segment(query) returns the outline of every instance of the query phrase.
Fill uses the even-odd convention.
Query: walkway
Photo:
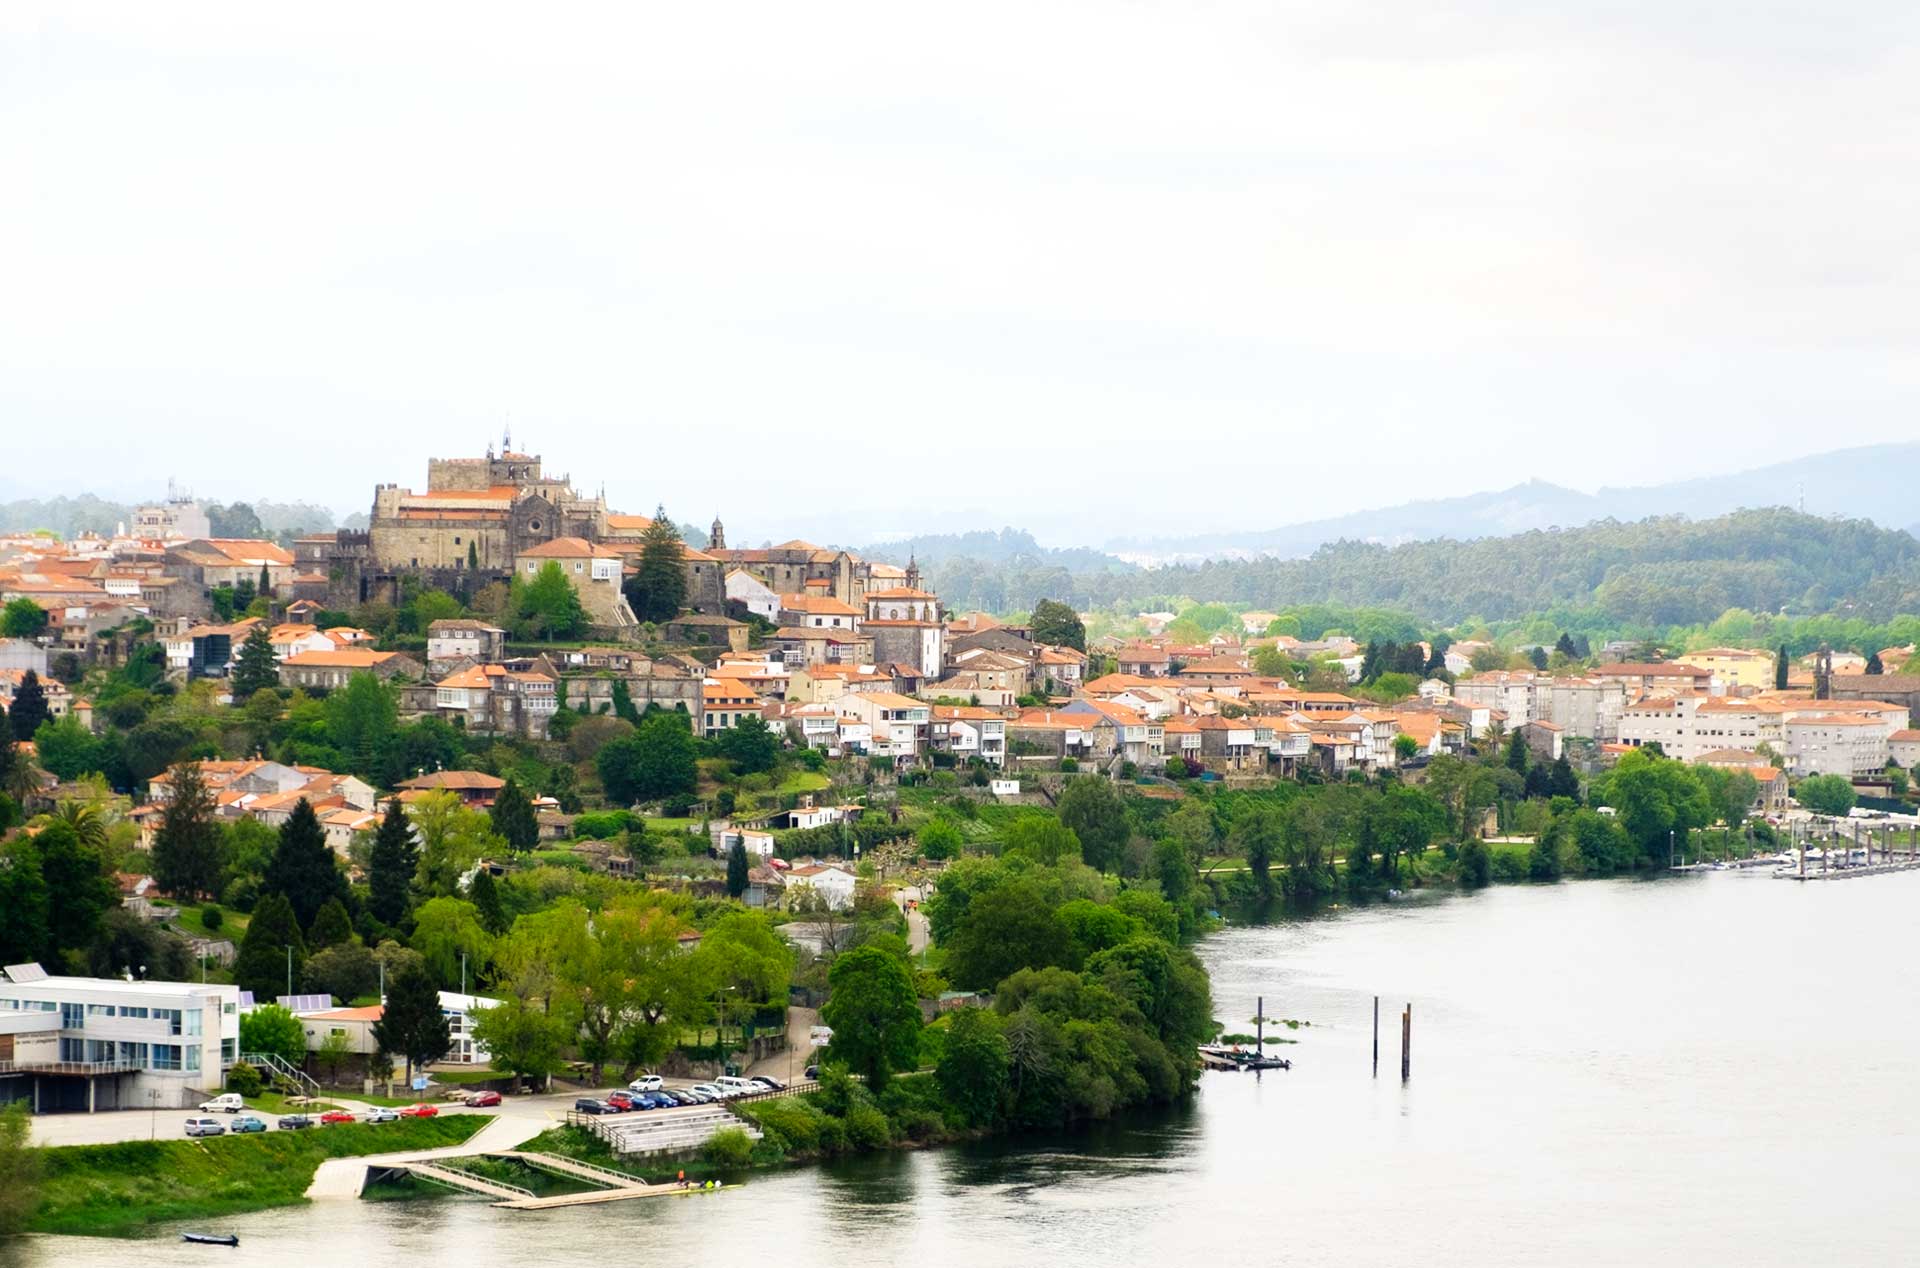
[[[553,1124],[552,1120],[529,1114],[499,1114],[464,1144],[428,1150],[334,1158],[321,1163],[306,1193],[308,1199],[358,1198],[363,1190],[369,1170],[431,1161],[435,1159],[511,1152]]]

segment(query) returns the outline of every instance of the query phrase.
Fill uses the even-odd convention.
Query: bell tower
[[[709,542],[709,549],[715,551],[724,551],[726,547],[723,523],[717,513],[710,527]]]

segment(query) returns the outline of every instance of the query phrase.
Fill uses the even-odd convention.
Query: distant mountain
[[[1133,566],[1104,552],[1088,548],[1050,548],[1040,546],[1030,532],[1009,527],[1000,530],[926,535],[884,541],[860,550],[863,556],[887,562],[903,564],[913,557],[924,567],[935,567],[960,558],[987,563],[1002,563],[1021,560],[1065,567],[1077,571],[1108,569],[1130,570]]]
[[[1627,521],[1675,513],[1702,520],[1744,508],[1801,506],[1814,515],[1869,519],[1884,526],[1912,525],[1916,507],[1913,489],[1920,486],[1920,442],[1869,446],[1830,452],[1728,475],[1586,493],[1535,480],[1498,491],[1411,502],[1266,530],[1175,538],[1124,539],[1108,543],[1108,551],[1132,562],[1153,564],[1265,556],[1304,557],[1328,542],[1347,540],[1391,545],[1444,538],[1466,540],[1553,528],[1572,528],[1606,519]]]

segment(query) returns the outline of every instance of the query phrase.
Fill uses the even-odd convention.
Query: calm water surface
[[[1291,1073],[1207,1075],[1193,1107],[1054,1140],[901,1154],[765,1176],[729,1193],[518,1215],[467,1202],[314,1206],[226,1220],[250,1263],[336,1265],[778,1264],[780,1268],[854,1268],[865,1265],[1177,1265],[1214,1261],[1374,1265],[1864,1265],[1920,1262],[1920,1036],[1914,932],[1920,874],[1805,885],[1717,873],[1686,878],[1505,888],[1220,933],[1205,944],[1221,1020],[1237,1029],[1264,992],[1270,1015],[1301,1018]],[[139,1245],[84,1239],[30,1239],[22,1261],[33,1268],[192,1262],[234,1254],[156,1239]],[[1413,1002],[1413,1081],[1398,1080],[1398,1008]],[[1373,993],[1383,995],[1382,1078],[1369,1077]]]

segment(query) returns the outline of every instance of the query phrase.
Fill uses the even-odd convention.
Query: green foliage
[[[1042,599],[1033,606],[1030,621],[1032,637],[1035,642],[1068,647],[1084,652],[1086,648],[1086,630],[1081,618],[1071,605],[1051,599]]]
[[[339,1001],[351,1001],[376,992],[378,984],[378,969],[372,952],[359,943],[344,941],[317,951],[307,959],[300,982],[304,992],[329,994]]]
[[[532,850],[539,842],[539,832],[537,819],[530,799],[510,774],[497,793],[489,814],[494,833],[506,841],[511,848],[517,851]]]
[[[509,605],[515,619],[515,633],[521,637],[551,641],[576,639],[584,634],[589,624],[589,618],[578,593],[557,561],[547,560],[529,581],[516,574],[510,583]]]
[[[389,928],[399,926],[411,908],[411,888],[419,860],[413,837],[413,828],[400,802],[393,798],[388,803],[369,853],[367,906],[373,917]]]
[[[42,1156],[40,1151],[31,1147],[31,1120],[26,1102],[17,1102],[0,1109],[0,1240],[23,1231],[37,1206],[40,1195]]]
[[[915,838],[918,849],[925,858],[932,860],[944,860],[956,857],[963,850],[964,838],[961,832],[951,821],[943,816],[936,816],[920,826],[916,831]]]
[[[722,731],[714,740],[715,751],[731,762],[737,774],[748,775],[771,771],[778,762],[782,740],[759,715],[749,715],[739,719],[734,726]]]
[[[737,899],[745,892],[749,882],[749,865],[744,845],[736,840],[730,848],[727,856],[726,886],[729,897]]]
[[[1803,807],[1820,814],[1843,817],[1856,803],[1856,795],[1850,780],[1841,775],[1814,775],[1801,780],[1794,790],[1794,795]]]
[[[943,943],[946,950],[945,969],[951,981],[961,989],[990,990],[1004,978],[1021,969],[1065,964],[1069,953],[1068,932],[1037,886],[1028,880],[1014,880],[994,887],[972,901],[963,919]]]
[[[300,1020],[287,1009],[277,1004],[262,1004],[241,1015],[239,1023],[239,1043],[241,1052],[272,1054],[297,1068],[303,1064],[307,1050],[304,1031]]]
[[[625,805],[694,792],[697,780],[697,750],[686,716],[676,711],[657,713],[644,719],[638,729],[603,746],[594,760],[610,800]]]
[[[345,686],[329,694],[323,705],[325,732],[332,744],[344,757],[349,771],[358,775],[377,778],[381,769],[383,750],[395,734],[397,709],[392,690],[371,673],[361,672],[352,675]]]
[[[261,622],[252,627],[238,652],[230,676],[230,687],[235,702],[246,700],[260,690],[274,688],[278,683],[278,667],[267,623]]]
[[[677,529],[661,506],[642,537],[641,556],[634,576],[625,582],[624,591],[630,605],[639,620],[656,624],[671,620],[685,604],[687,583],[683,542]]]
[[[1006,830],[1003,842],[1003,853],[1025,857],[1042,866],[1051,866],[1081,858],[1082,852],[1080,841],[1075,832],[1059,819],[1050,814],[1028,814],[1014,820]]]
[[[512,924],[503,907],[498,887],[489,868],[481,868],[475,874],[468,887],[469,900],[473,906],[480,924],[486,933],[496,938],[508,932]]]
[[[441,1010],[437,988],[425,968],[408,965],[388,976],[387,997],[382,1017],[373,1024],[373,1034],[381,1052],[406,1058],[409,1081],[414,1068],[441,1059],[452,1048],[447,1018]]]
[[[754,1143],[742,1128],[723,1128],[708,1138],[701,1147],[702,1159],[721,1170],[736,1170],[746,1168],[752,1161]]]
[[[997,1120],[1009,1085],[1010,1049],[996,1014],[968,1007],[951,1014],[946,1022],[946,1044],[935,1073],[944,1096],[969,1126],[988,1126]]]
[[[120,895],[98,846],[83,840],[81,832],[69,820],[56,816],[39,834],[35,841],[47,897],[46,947],[35,957],[53,966],[62,963],[61,951],[85,949],[95,940],[105,914],[119,906]]]
[[[235,1093],[247,1098],[258,1097],[265,1089],[265,1082],[259,1070],[249,1063],[240,1060],[229,1067],[223,1090]]]
[[[869,944],[837,956],[829,973],[830,996],[820,1016],[835,1032],[827,1057],[866,1077],[868,1087],[878,1095],[893,1073],[914,1069],[917,1063],[921,1017],[912,981],[904,961]]]
[[[30,598],[18,597],[6,603],[4,609],[0,609],[0,637],[15,639],[34,639],[40,637],[48,627],[50,620],[47,610]]]
[[[1098,776],[1081,776],[1068,781],[1057,802],[1058,818],[1077,838],[1083,860],[1096,870],[1104,872],[1116,869],[1131,837],[1132,829],[1124,800],[1110,782]]]
[[[473,1013],[472,1027],[475,1040],[489,1049],[493,1069],[514,1075],[517,1083],[527,1078],[540,1079],[564,1069],[563,1053],[567,1035],[565,1023],[561,1017],[518,998],[507,998],[498,1005]]]
[[[280,829],[277,848],[263,876],[262,891],[285,896],[302,928],[311,930],[321,908],[331,900],[345,901],[349,889],[310,803],[302,796]]]
[[[478,979],[492,956],[493,940],[481,923],[478,910],[472,902],[444,896],[431,899],[419,906],[414,914],[414,929],[408,945],[420,954],[434,980],[445,989],[457,989],[461,981],[464,955],[468,985]]]
[[[306,951],[304,937],[292,907],[284,896],[276,892],[264,896],[255,908],[233,964],[234,983],[244,990],[252,991],[257,1000],[270,1000],[289,992],[288,977],[295,982],[302,980]],[[291,973],[288,958],[289,947],[291,951]]]
[[[1491,876],[1491,857],[1485,843],[1477,838],[1470,838],[1460,844],[1457,857],[1459,877],[1462,884],[1471,887],[1483,886],[1489,883]]]

